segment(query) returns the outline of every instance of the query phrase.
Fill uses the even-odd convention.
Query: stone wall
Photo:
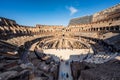
[[[70,20],[69,25],[84,24],[91,23],[92,21],[92,15],[90,16],[86,16],[78,18],[75,18]]]
[[[0,26],[4,25],[8,26],[6,25],[10,26],[17,25],[16,21],[9,19],[1,17],[0,18]]]
[[[0,18],[0,37],[1,35],[0,39],[9,39],[15,37],[21,36],[25,36],[40,35],[51,35],[49,34],[53,35],[56,31],[58,33],[62,31],[63,26],[51,26],[45,25],[41,26],[37,27],[39,26],[34,27],[32,26],[25,26],[17,24],[14,20],[9,19],[5,18]]]
[[[119,12],[120,14],[120,4],[118,4],[112,7],[99,12],[94,14],[93,17],[93,22],[97,22],[103,20],[107,20],[116,18],[120,17]]]
[[[70,21],[73,21],[69,23],[73,23],[72,22],[75,24],[71,24],[67,27],[70,27],[66,29],[69,29],[66,31],[72,31],[81,32],[85,31],[83,32],[101,32],[99,31],[105,32],[103,31],[108,32],[110,31],[115,32],[119,32],[120,28],[120,4],[118,4],[112,7],[97,13],[93,14],[93,16],[91,22],[87,23],[82,23],[81,25],[81,21],[84,21],[84,17],[83,19],[82,17],[77,19],[73,19]],[[89,21],[89,19],[87,18],[85,19]],[[79,19],[81,20],[78,20]]]
[[[120,76],[119,68],[120,64],[119,63],[120,61],[114,61],[113,59],[113,61],[106,63],[100,65],[94,68],[89,69],[81,71],[81,74],[78,80],[119,80],[120,78],[119,74]]]

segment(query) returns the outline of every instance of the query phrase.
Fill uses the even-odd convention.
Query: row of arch
[[[25,36],[38,35],[40,34],[39,30],[35,28],[24,26],[17,25],[15,26],[0,26],[0,37],[1,35],[0,39],[7,39],[20,36]]]
[[[83,31],[120,31],[120,26],[118,25],[119,26],[114,26],[106,27],[94,28],[90,28]]]

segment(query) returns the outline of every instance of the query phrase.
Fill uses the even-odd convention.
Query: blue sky
[[[0,0],[0,16],[3,17],[9,18],[15,20],[16,20],[17,23],[22,25],[35,26],[36,24],[57,25],[64,25],[64,26],[68,25],[70,19],[87,15],[89,15],[93,14],[97,12],[113,6],[119,3],[120,3],[120,0]]]

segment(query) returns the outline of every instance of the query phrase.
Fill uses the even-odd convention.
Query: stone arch
[[[98,31],[98,28],[96,28],[96,31]]]
[[[93,31],[95,31],[95,28],[93,28]]]
[[[115,31],[119,31],[119,26],[115,26]]]
[[[114,27],[112,25],[110,28],[110,31],[113,31],[114,29]]]
[[[110,30],[109,29],[109,27],[106,27],[106,31]]]

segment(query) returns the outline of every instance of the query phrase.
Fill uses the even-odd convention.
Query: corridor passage
[[[71,75],[71,71],[69,61],[68,62],[64,61],[59,62],[61,63],[60,68],[59,72],[60,70],[59,75],[59,79],[57,80],[73,80],[72,76]],[[67,75],[68,73],[68,77]]]

